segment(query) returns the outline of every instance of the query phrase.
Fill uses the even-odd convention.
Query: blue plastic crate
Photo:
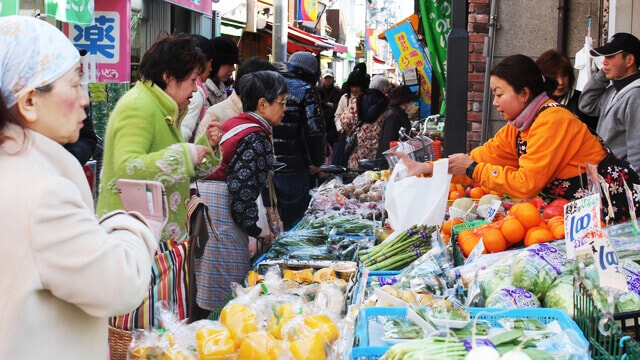
[[[381,340],[376,338],[370,338],[369,333],[369,323],[372,322],[382,323],[389,319],[398,318],[405,318],[407,309],[403,307],[368,307],[360,310],[355,329],[355,343],[352,351],[351,360],[372,360],[379,359],[391,346],[381,344]],[[588,343],[583,333],[577,325],[566,312],[558,309],[546,308],[509,309],[495,308],[468,308],[472,319],[484,320],[494,327],[503,327],[499,324],[499,320],[503,318],[533,318],[544,324],[547,324],[557,320],[562,329],[570,329],[576,332],[587,347]]]

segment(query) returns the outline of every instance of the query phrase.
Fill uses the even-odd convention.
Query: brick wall
[[[469,64],[467,118],[467,152],[480,145],[482,126],[482,107],[486,59],[483,54],[485,38],[488,36],[489,24],[490,5],[489,0],[468,0]]]

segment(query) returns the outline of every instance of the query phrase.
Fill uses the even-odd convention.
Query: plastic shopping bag
[[[448,174],[448,159],[441,159],[433,163],[433,176],[428,178],[406,177],[407,169],[402,160],[395,166],[385,190],[385,206],[390,224],[393,229],[407,229],[416,224],[435,225],[440,225],[444,218],[447,203],[449,186],[452,175]]]

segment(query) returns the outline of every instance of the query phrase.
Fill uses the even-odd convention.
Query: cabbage
[[[546,294],[544,300],[545,307],[560,309],[566,311],[573,319],[574,307],[574,296],[573,275],[561,275],[552,284]]]
[[[482,295],[484,299],[488,299],[496,290],[507,287],[513,285],[509,271],[506,269],[495,269],[497,270],[492,270],[487,273],[485,278],[481,281],[479,286]]]
[[[534,294],[524,289],[512,286],[507,286],[509,287],[502,288],[494,292],[487,300],[485,306],[491,308],[535,308],[540,307],[540,302]]]
[[[615,304],[615,312],[617,313],[622,312],[626,312],[640,310],[640,296],[634,291],[629,291],[616,299]]]
[[[565,254],[556,247],[545,243],[530,246],[520,253],[514,261],[512,269],[512,277],[513,285],[524,289],[533,293],[542,299],[553,282],[565,269],[567,263]]]

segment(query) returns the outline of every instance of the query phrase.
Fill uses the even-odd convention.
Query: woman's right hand
[[[205,162],[206,158],[210,155],[211,151],[208,147],[200,145],[194,145],[196,154],[194,158],[194,165],[199,165],[204,162]]]
[[[427,176],[431,176],[433,169],[432,164],[428,163],[419,162],[412,159],[405,153],[401,151],[395,151],[388,154],[396,156],[404,163],[408,170],[407,176],[417,176],[422,174]]]

